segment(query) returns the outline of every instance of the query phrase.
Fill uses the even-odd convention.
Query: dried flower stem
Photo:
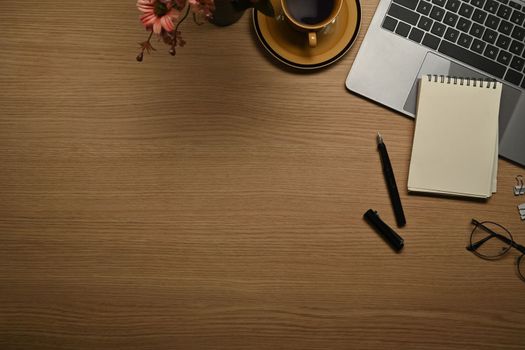
[[[187,4],[186,11],[184,15],[177,23],[173,32],[174,38],[170,52],[170,54],[174,55],[175,53],[175,48],[177,44],[177,35],[178,29],[181,24],[187,17],[190,11],[190,6],[188,2]]]
[[[153,31],[151,31],[147,40],[139,44],[141,47],[141,52],[137,55],[136,59],[138,62],[142,62],[144,56],[144,52],[146,49],[149,54],[151,50],[155,51],[155,50],[151,44],[150,42],[153,35]]]
[[[188,3],[186,11],[184,15],[178,22],[174,30],[175,34],[177,31],[179,26],[187,17],[190,11],[190,6]]]
[[[147,40],[148,43],[150,43],[150,41],[153,35],[153,31],[151,31],[149,36]],[[141,50],[144,51],[144,50],[145,49]]]
[[[142,14],[140,18],[143,26],[150,32],[147,40],[139,43],[141,50],[136,58],[139,62],[143,60],[145,52],[149,53],[156,50],[151,44],[151,40],[154,34],[158,35],[158,39],[170,47],[169,54],[176,55],[175,47],[183,47],[186,43],[181,34],[179,28],[186,19],[191,11],[196,24],[204,24],[197,20],[202,15],[204,20],[212,18],[215,7],[214,0],[137,0],[137,7]],[[258,1],[256,0],[244,0],[247,1]]]

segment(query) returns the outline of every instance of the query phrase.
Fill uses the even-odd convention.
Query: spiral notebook
[[[409,191],[422,192],[446,195],[487,198],[497,191],[498,141],[498,120],[502,86],[500,82],[443,76],[423,76],[420,81],[415,130],[408,182]]]

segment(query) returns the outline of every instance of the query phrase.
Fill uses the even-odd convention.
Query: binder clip
[[[525,186],[522,174],[515,177],[517,182],[516,186],[514,186],[514,195],[517,196],[524,195],[525,193]]]
[[[525,203],[524,203],[520,205],[518,205],[518,208],[521,220],[525,220]]]

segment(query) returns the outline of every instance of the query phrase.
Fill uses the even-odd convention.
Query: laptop
[[[499,125],[499,155],[525,167],[525,1],[520,0],[381,0],[346,81],[346,86],[349,90],[411,117],[415,116],[417,99],[418,77],[429,74],[497,80],[503,83]]]

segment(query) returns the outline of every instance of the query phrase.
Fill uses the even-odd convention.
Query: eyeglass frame
[[[498,259],[510,251],[511,248],[514,248],[519,251],[522,255],[517,257],[516,261],[517,271],[520,278],[525,282],[525,271],[521,272],[520,267],[521,259],[525,259],[525,246],[519,244],[515,242],[513,237],[509,230],[497,223],[489,221],[480,222],[473,218],[471,222],[475,226],[471,233],[470,238],[470,244],[465,248],[470,252],[479,257],[486,260],[494,260]],[[497,238],[510,246],[504,251],[500,254],[493,257],[489,257],[481,254],[476,251],[479,247],[493,237]],[[473,244],[472,239],[475,230],[479,227],[490,235]],[[509,234],[510,239],[500,234],[495,232],[488,227],[483,224],[490,223],[495,225],[501,228]]]

